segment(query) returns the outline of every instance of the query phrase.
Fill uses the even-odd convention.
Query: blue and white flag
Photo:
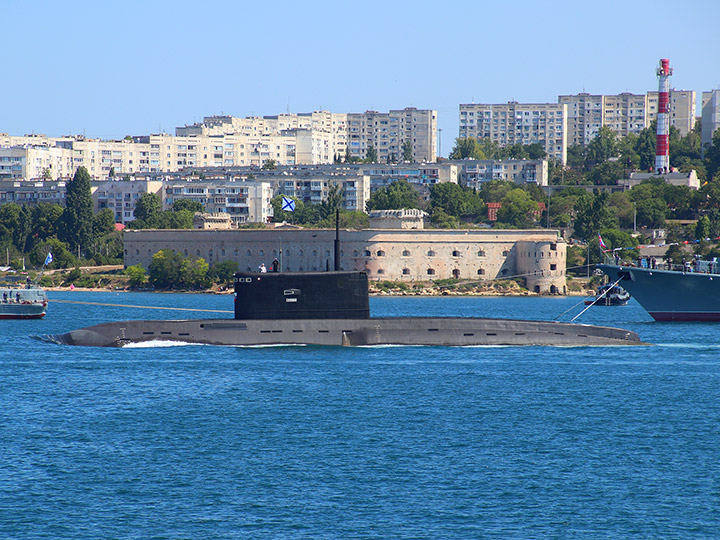
[[[51,252],[48,252],[44,264],[45,266],[49,264],[53,261],[53,256]]]
[[[282,198],[282,210],[284,211],[293,212],[295,209],[295,202],[294,200],[284,196]]]

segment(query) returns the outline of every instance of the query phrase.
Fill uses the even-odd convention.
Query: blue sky
[[[720,10],[719,0],[690,0],[683,2],[633,0],[593,2],[571,1],[384,1],[345,2],[227,1],[37,1],[2,0],[0,131],[12,134],[43,133],[52,136],[85,133],[87,137],[115,138],[167,131],[211,114],[264,115],[322,109],[334,112],[384,111],[411,106],[438,110],[443,155],[448,155],[458,131],[459,103],[556,102],[558,94],[644,92],[658,88],[655,69],[659,59],[668,57],[675,70],[671,86],[700,92],[720,87],[720,35],[716,31]]]

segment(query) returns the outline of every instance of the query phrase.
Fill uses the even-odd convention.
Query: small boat
[[[0,319],[38,319],[45,316],[48,300],[45,290],[29,282],[25,287],[9,285],[10,286],[0,286]]]
[[[616,306],[626,305],[631,295],[623,288],[617,285],[613,286],[606,284],[598,288],[595,299],[585,301],[585,305],[591,305]]]

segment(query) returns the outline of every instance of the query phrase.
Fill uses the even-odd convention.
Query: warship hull
[[[601,264],[597,266],[610,277],[611,281],[621,280],[619,284],[657,321],[720,321],[720,274],[699,272],[689,272]]]
[[[114,347],[157,341],[229,346],[298,345],[353,346],[394,345],[417,346],[582,346],[645,345],[635,332],[609,327],[540,321],[480,318],[393,317],[389,318],[335,319],[239,320],[227,319],[140,321],[111,322],[46,337],[51,342],[68,345]]]

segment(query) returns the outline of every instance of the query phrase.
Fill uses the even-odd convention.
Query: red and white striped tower
[[[669,64],[669,59],[660,59],[660,66],[657,70],[657,75],[659,79],[658,98],[657,130],[656,133],[656,149],[655,172],[659,174],[670,172],[669,155],[669,126],[670,120],[669,115],[670,111],[669,98],[670,85],[669,78],[672,74],[673,70]]]

